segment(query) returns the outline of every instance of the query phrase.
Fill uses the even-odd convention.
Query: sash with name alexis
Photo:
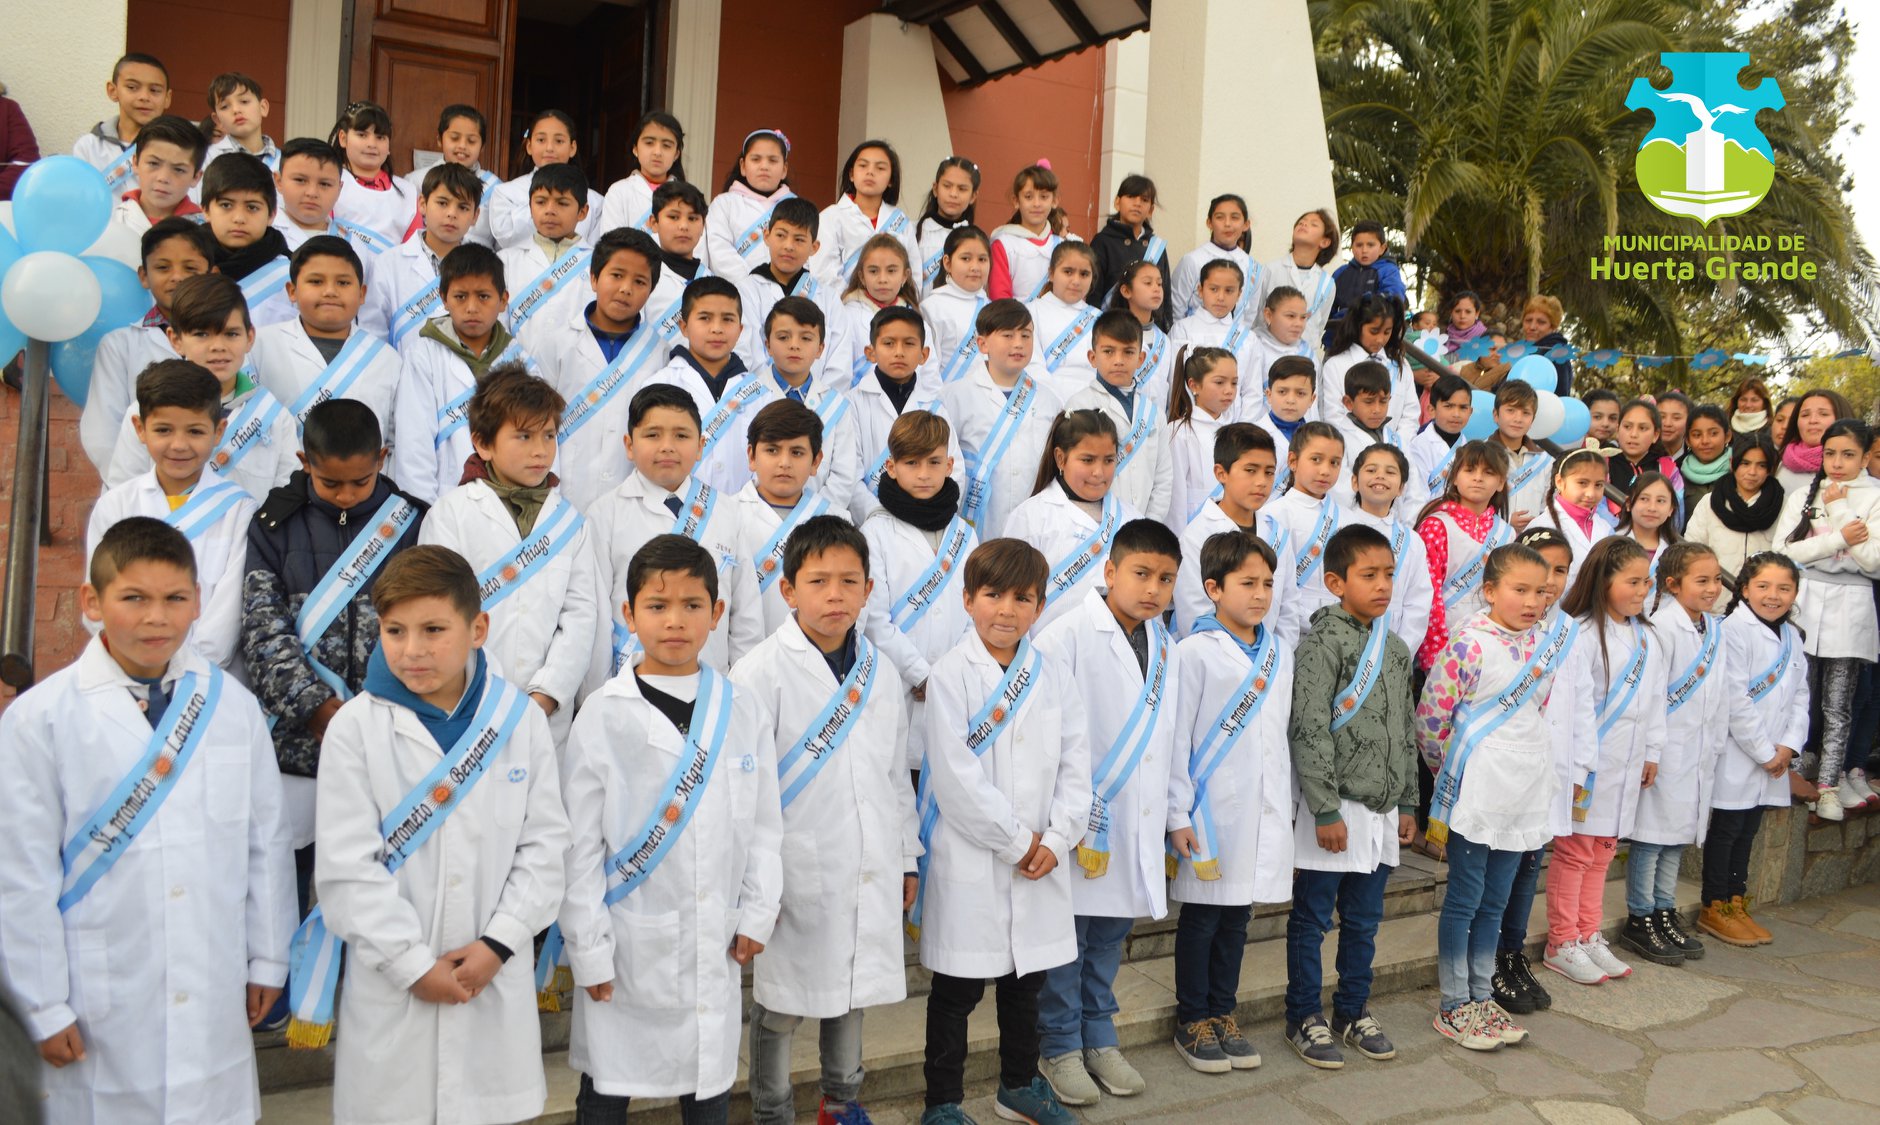
[[[1147,623],[1153,641],[1141,689],[1127,718],[1093,772],[1093,798],[1085,839],[1076,846],[1076,860],[1088,879],[1107,875],[1111,851],[1111,822],[1110,807],[1125,788],[1146,755],[1161,716],[1160,707],[1165,692],[1169,661],[1170,636],[1158,619]]]

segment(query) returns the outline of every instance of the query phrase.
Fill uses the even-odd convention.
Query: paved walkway
[[[1376,1064],[1353,1055],[1341,1072],[1319,1072],[1304,1065],[1283,1042],[1275,1022],[1247,1029],[1266,1060],[1259,1070],[1215,1077],[1195,1074],[1166,1047],[1138,1047],[1130,1055],[1149,1081],[1149,1092],[1134,1099],[1108,1099],[1080,1114],[1088,1122],[1258,1121],[1265,1125],[1317,1122],[1480,1122],[1484,1125],[1621,1125],[1642,1121],[1844,1125],[1880,1121],[1880,885],[1869,885],[1824,898],[1758,912],[1757,918],[1778,937],[1774,945],[1743,951],[1710,940],[1708,957],[1675,970],[1637,961],[1633,978],[1586,989],[1544,972],[1556,1005],[1523,1021],[1533,1033],[1529,1043],[1486,1055],[1464,1051],[1440,1038],[1429,1025],[1437,994],[1429,989],[1387,997],[1374,1012],[1399,1045],[1399,1058]],[[911,1102],[870,1106],[879,1125],[913,1125],[920,1106]],[[965,1105],[982,1125],[997,1121],[988,1092]]]

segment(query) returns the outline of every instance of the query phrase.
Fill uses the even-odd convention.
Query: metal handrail
[[[50,385],[49,344],[30,339],[26,348],[22,382],[3,604],[0,608],[0,682],[22,691],[34,683],[34,632],[37,556],[45,517],[47,474],[46,451]]]

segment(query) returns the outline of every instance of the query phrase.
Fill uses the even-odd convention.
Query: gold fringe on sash
[[[571,968],[565,965],[557,965],[547,988],[537,992],[537,1000],[538,1012],[559,1012],[572,1010],[572,994],[574,985]]]
[[[298,1050],[310,1050],[324,1048],[330,1043],[334,1027],[334,1023],[315,1024],[304,1022],[297,1018],[290,1018],[285,1035],[288,1048]]]
[[[1099,851],[1080,844],[1075,848],[1075,856],[1077,863],[1083,870],[1086,878],[1098,878],[1107,874],[1110,857],[1108,851]]]

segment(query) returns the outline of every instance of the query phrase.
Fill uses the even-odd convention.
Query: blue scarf
[[[1290,422],[1269,413],[1269,419],[1274,427],[1282,433],[1290,444],[1296,431],[1306,420],[1303,416],[1298,420]]]
[[[1254,643],[1250,645],[1226,629],[1219,621],[1215,614],[1210,613],[1197,619],[1191,630],[1191,635],[1214,631],[1220,632],[1229,639],[1251,660],[1256,652],[1264,630],[1264,623],[1256,625]]]
[[[469,673],[465,692],[454,711],[449,714],[420,698],[395,677],[385,659],[382,648],[375,648],[369,661],[362,690],[414,712],[426,730],[443,750],[448,751],[466,733],[479,705],[487,679],[486,657],[481,650],[477,650],[474,669]]]

